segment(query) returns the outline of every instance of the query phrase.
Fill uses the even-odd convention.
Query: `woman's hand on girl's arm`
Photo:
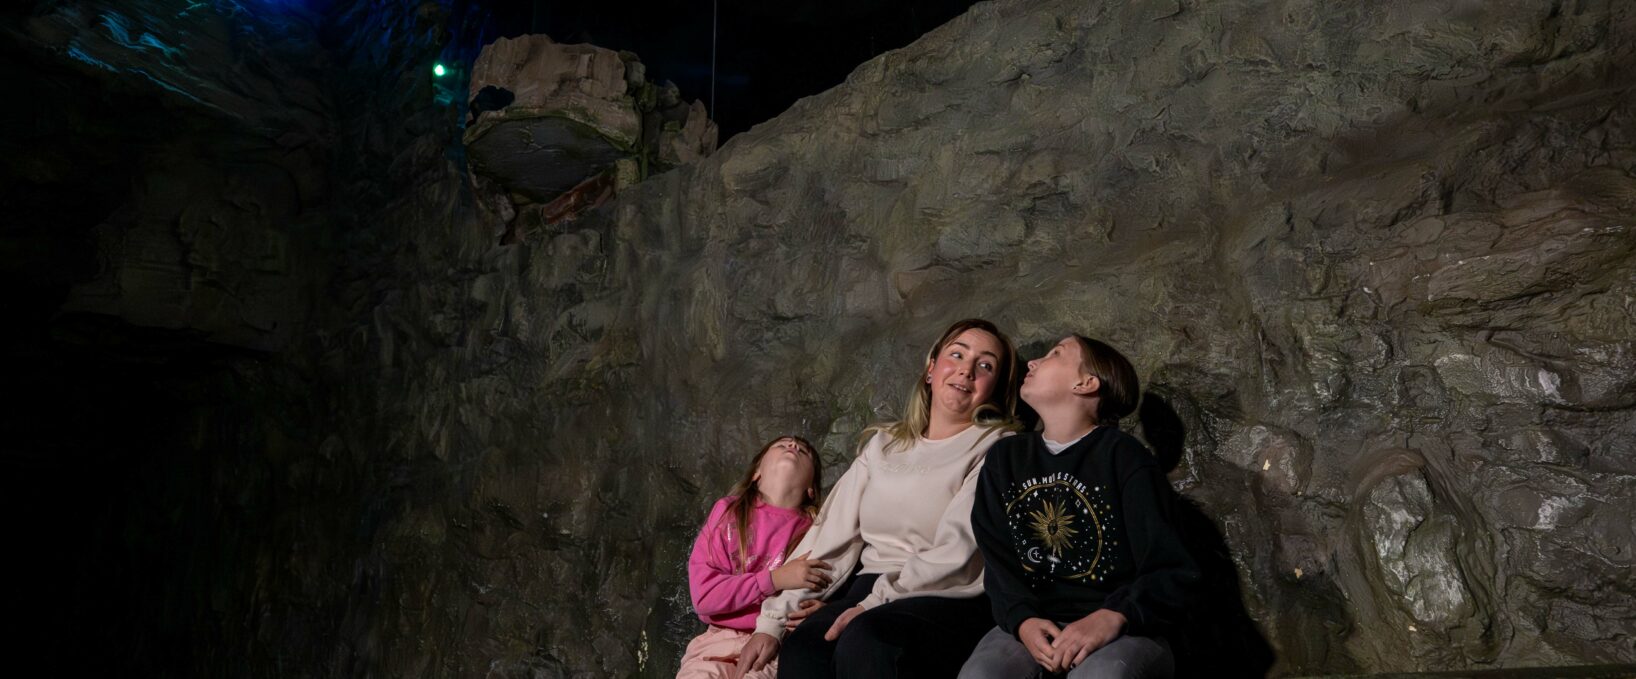
[[[749,673],[761,669],[777,657],[780,641],[767,634],[755,633],[746,642],[739,652],[736,664],[731,674],[731,679],[740,679]]]
[[[809,558],[810,550],[789,560],[783,565],[773,570],[771,576],[774,589],[780,591],[795,589],[821,590],[832,581],[828,573],[830,565],[823,561]]]

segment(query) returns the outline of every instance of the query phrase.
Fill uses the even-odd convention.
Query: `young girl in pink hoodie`
[[[745,476],[724,499],[717,500],[697,538],[689,560],[689,582],[694,609],[709,628],[688,645],[677,675],[678,679],[715,679],[729,677],[742,646],[753,631],[764,599],[780,591],[792,589],[820,589],[829,584],[828,564],[802,556],[786,559],[788,552],[811,526],[820,502],[821,463],[811,444],[797,436],[783,436],[765,445],[754,458]],[[749,676],[768,679],[776,675],[776,664]]]

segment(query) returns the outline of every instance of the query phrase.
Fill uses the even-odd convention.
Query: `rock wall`
[[[1169,2],[984,4],[906,48],[864,64],[842,85],[731,141],[713,158],[647,182],[598,215],[514,253],[484,290],[496,335],[523,341],[527,380],[496,385],[485,375],[465,383],[491,394],[545,385],[534,420],[548,455],[524,456],[505,443],[483,463],[502,465],[466,502],[473,526],[485,509],[516,523],[482,537],[485,570],[523,589],[491,604],[501,622],[519,599],[579,615],[537,628],[535,661],[598,673],[664,675],[696,624],[689,619],[679,564],[697,520],[759,439],[785,429],[820,437],[838,473],[862,424],[893,413],[920,349],[949,319],[991,316],[1034,350],[1073,330],[1109,339],[1136,359],[1156,406],[1182,433],[1175,483],[1221,528],[1241,576],[1245,605],[1277,652],[1276,674],[1631,662],[1633,459],[1633,202],[1630,72],[1636,16],[1621,3],[1373,3],[1366,5]],[[467,424],[491,445],[504,420],[492,417]],[[544,593],[514,567],[574,586]]]
[[[297,68],[210,69],[223,60],[180,60],[98,17],[136,12],[104,3],[45,3],[35,13],[179,70],[74,67],[97,87],[136,82],[129,96],[210,151],[169,177],[193,193],[101,187],[111,214],[133,194],[151,217],[85,228],[114,236],[162,231],[201,252],[182,269],[233,292],[230,303],[164,286],[95,288],[95,280],[147,270],[133,239],[96,237],[102,262],[54,285],[76,314],[42,313],[37,345],[55,357],[75,319],[123,319],[100,350],[59,359],[81,383],[54,387],[55,372],[29,373],[65,411],[90,390],[111,410],[128,403],[155,443],[110,454],[106,471],[77,471],[73,457],[31,456],[71,481],[92,472],[115,501],[86,515],[110,539],[83,558],[121,564],[116,621],[96,629],[127,640],[125,665],[165,673],[300,675],[668,676],[693,633],[682,564],[697,524],[762,439],[792,430],[821,443],[833,481],[865,423],[894,415],[923,348],[950,319],[986,315],[1035,353],[1070,330],[1106,338],[1135,359],[1149,392],[1140,433],[1176,465],[1172,479],[1225,540],[1220,587],[1237,586],[1284,674],[1636,662],[1631,512],[1636,509],[1636,234],[1636,144],[1629,75],[1636,59],[1636,14],[1626,2],[1000,2],[984,4],[692,164],[650,179],[577,221],[538,225],[526,242],[499,247],[510,206],[469,180],[458,139],[464,111],[437,106],[424,66],[458,24],[459,8],[362,0],[264,25],[231,3],[141,5],[156,41],[211,16]],[[236,146],[185,134],[220,103],[199,93],[260,91],[225,123],[228,140],[280,138],[252,122],[268,112],[311,109],[322,200],[245,201],[285,189],[272,179],[245,192],[209,188],[235,174],[201,172]],[[314,84],[319,104],[240,82],[243,72]],[[84,585],[55,624],[100,623],[97,587]],[[254,238],[292,216],[308,226],[281,252]],[[65,64],[76,44],[20,49],[31,63]],[[57,431],[8,418],[43,450]],[[75,174],[27,174],[67,196]],[[263,308],[297,328],[268,332]],[[124,436],[72,438],[87,448]]]

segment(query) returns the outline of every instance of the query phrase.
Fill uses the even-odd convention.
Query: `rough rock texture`
[[[618,52],[589,45],[561,45],[544,36],[501,38],[483,50],[472,69],[470,92],[475,99],[484,88],[500,88],[514,97],[510,104],[493,111],[481,111],[465,134],[473,171],[496,180],[511,192],[542,202],[552,199],[632,153],[642,139],[642,117],[630,95],[626,65]],[[634,83],[642,83],[637,71]]]
[[[640,135],[640,116],[627,92],[631,80],[641,83],[641,70],[628,75],[625,60],[619,52],[583,44],[560,44],[543,35],[498,39],[483,50],[473,65],[469,89],[474,98],[484,87],[502,87],[512,93],[514,100],[503,110],[485,112],[477,118],[480,124],[472,134],[477,135],[485,118],[505,118],[507,113],[514,115],[548,112],[574,120],[610,138],[614,143],[633,146]]]
[[[864,64],[842,85],[741,136],[702,164],[653,179],[604,210],[605,223],[579,225],[518,254],[515,300],[536,300],[541,285],[559,299],[552,324],[520,324],[540,311],[498,313],[491,326],[541,348],[551,404],[542,432],[575,450],[535,461],[508,451],[509,477],[550,481],[491,486],[486,497],[519,517],[504,555],[581,585],[555,601],[595,622],[546,630],[543,645],[568,668],[662,674],[696,625],[688,615],[679,562],[697,517],[758,439],[785,429],[821,436],[838,472],[861,425],[896,409],[916,352],[948,320],[970,314],[996,318],[1034,349],[1073,329],[1107,338],[1134,356],[1156,401],[1169,404],[1186,433],[1174,480],[1222,529],[1242,574],[1246,605],[1278,653],[1275,673],[1390,671],[1636,661],[1632,535],[1636,316],[1636,190],[1630,89],[1636,15],[1622,3],[1001,3],[984,5],[908,47]],[[559,504],[585,488],[591,502]]]
[[[700,103],[684,104],[674,84],[656,85],[645,80],[645,69],[633,54],[583,44],[561,45],[544,35],[527,35],[516,38],[501,38],[484,48],[473,65],[469,89],[476,116],[464,135],[472,173],[497,183],[518,203],[550,201],[599,175],[619,173],[614,166],[622,160],[637,166],[620,174],[642,175],[699,159],[715,151],[717,129]],[[492,97],[502,104],[484,108],[485,97]]]
[[[8,463],[31,471],[19,509],[64,506],[59,532],[99,531],[103,541],[47,555],[32,581],[81,581],[70,605],[36,594],[58,650],[75,638],[125,639],[100,652],[138,672],[252,675],[668,676],[698,622],[689,613],[682,564],[697,524],[761,439],[790,430],[820,441],[834,479],[864,424],[894,414],[924,345],[951,319],[990,316],[1034,352],[1071,330],[1104,337],[1133,356],[1150,391],[1141,433],[1176,467],[1173,479],[1225,540],[1214,582],[1242,598],[1277,653],[1275,673],[1342,673],[1635,662],[1636,362],[1636,116],[1628,83],[1636,63],[1636,14],[1629,2],[1001,2],[982,5],[693,164],[648,180],[574,223],[543,224],[521,245],[495,246],[515,211],[508,196],[467,180],[458,137],[462,111],[437,108],[424,72],[453,11],[365,0],[274,22],[212,3],[148,3],[43,3],[37,10],[74,39],[6,49],[7,58],[69,72],[31,120],[49,132],[54,110],[148,112],[92,127],[110,147],[67,145],[76,161],[114,169],[168,157],[137,132],[147,120],[169,120],[158,137],[208,147],[166,175],[181,189],[94,181],[90,206],[6,196],[32,218],[5,237],[63,247],[63,271],[8,257],[5,278],[61,296],[26,307],[44,330],[8,340],[8,356],[44,404],[6,416],[6,435],[28,445]],[[256,117],[300,108],[297,87],[249,88],[269,68],[216,69],[230,59],[175,59],[177,71],[72,65],[163,58],[144,42],[218,21],[237,34],[307,44],[280,54],[320,90],[321,205],[209,197],[297,195],[271,179],[249,192],[201,169],[246,141],[277,142]],[[39,151],[6,170],[62,197],[81,179]],[[280,214],[311,224],[277,267],[260,268]],[[210,91],[263,92],[217,136],[197,131],[225,101]],[[97,257],[48,227],[59,203],[82,227]],[[236,291],[232,324],[185,278]],[[106,434],[59,413],[89,405],[119,426]],[[127,245],[166,227],[165,255]],[[122,84],[110,102],[87,103],[71,93]],[[144,30],[113,31],[106,17],[145,17]],[[268,316],[300,323],[301,332],[269,330]],[[175,268],[148,277],[145,261]]]

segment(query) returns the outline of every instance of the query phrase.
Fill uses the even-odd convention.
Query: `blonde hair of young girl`
[[[997,359],[994,389],[987,400],[973,412],[972,423],[1014,431],[1020,427],[1015,420],[1016,404],[1018,397],[1018,365],[1016,349],[1010,338],[990,321],[970,317],[952,324],[931,347],[927,353],[923,373],[931,368],[935,360],[952,341],[968,330],[977,329],[994,336],[1002,347],[1003,355]],[[917,373],[901,420],[875,424],[865,429],[861,437],[864,442],[876,432],[886,432],[891,439],[884,452],[911,447],[919,437],[926,432],[930,422],[931,398],[931,385]]]
[[[733,486],[728,495],[736,497],[729,508],[736,529],[738,546],[738,566],[743,569],[748,563],[749,516],[760,495],[756,475],[762,460],[775,444],[784,439],[791,439],[807,451],[812,462],[813,473],[806,492],[803,496],[800,508],[809,518],[816,518],[821,503],[822,491],[821,487],[822,463],[816,449],[803,437],[792,435],[782,435],[769,440],[753,458],[743,478]],[[794,546],[793,542],[786,549]]]

